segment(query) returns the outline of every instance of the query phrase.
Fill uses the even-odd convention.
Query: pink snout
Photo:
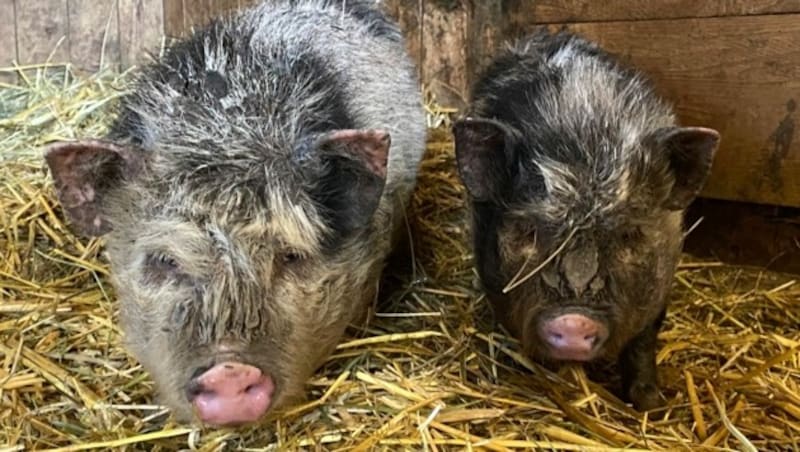
[[[541,333],[549,348],[551,357],[558,360],[579,361],[588,361],[594,358],[597,349],[607,339],[608,333],[607,329],[603,324],[581,314],[567,314],[555,318],[544,323],[541,329]]]
[[[240,425],[257,421],[266,413],[271,404],[271,399],[275,388],[273,380],[256,367],[236,362],[225,362],[216,365],[192,381],[189,386],[189,400],[194,405],[195,411],[199,417],[204,423],[217,426]]]

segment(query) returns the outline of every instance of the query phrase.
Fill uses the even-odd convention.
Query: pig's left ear
[[[316,201],[323,209],[323,214],[333,230],[341,236],[346,236],[366,226],[378,207],[385,183],[387,173],[388,157],[391,141],[389,133],[383,130],[366,129],[364,130],[336,130],[325,135],[318,140],[315,147],[319,153],[322,165],[321,174],[317,175],[318,184],[312,195]]]
[[[715,154],[721,137],[718,132],[712,129],[699,127],[670,127],[658,130],[651,137],[655,142],[658,148],[666,152],[669,162],[670,168],[675,180],[673,187],[663,207],[672,210],[684,210],[694,200],[703,188],[710,173]]]

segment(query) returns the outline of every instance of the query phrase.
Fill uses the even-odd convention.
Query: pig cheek
[[[303,394],[305,383],[313,373],[333,352],[342,339],[346,329],[366,308],[366,304],[373,299],[376,277],[374,273],[381,267],[374,266],[375,272],[370,271],[370,266],[348,269],[336,266],[315,269],[306,273],[302,279],[283,284],[279,298],[284,301],[281,305],[281,315],[291,323],[291,332],[285,340],[282,381],[286,382],[275,405],[287,403]]]
[[[275,369],[279,374],[280,393],[273,407],[286,404],[301,397],[304,393],[305,383],[323,359],[337,343],[343,331],[339,332],[337,337],[335,325],[331,325],[340,315],[331,311],[327,298],[329,289],[325,284],[313,283],[321,280],[309,277],[298,280],[283,281],[275,292],[275,313],[285,325],[288,334],[275,340],[280,341],[279,348],[282,352]]]
[[[524,267],[525,267],[520,276],[524,276],[539,264],[538,250],[532,236],[521,236],[517,234],[503,233],[500,237],[498,244],[500,253],[501,267],[504,277],[505,284],[508,284],[515,275]]]
[[[614,273],[615,283],[611,285],[616,289],[614,293],[608,294],[612,300],[611,305],[612,334],[605,349],[610,356],[618,354],[624,346],[656,318],[665,304],[664,299],[663,283],[659,270],[664,259],[657,253],[646,255],[644,259],[631,259],[618,266]]]
[[[176,354],[176,344],[173,331],[166,331],[169,326],[171,300],[175,299],[176,294],[163,287],[156,287],[139,284],[135,275],[125,272],[120,274],[117,285],[119,298],[121,323],[126,347],[156,383],[158,397],[166,405],[181,419],[191,416],[191,411],[185,400],[181,382],[182,374],[179,369],[179,358]]]

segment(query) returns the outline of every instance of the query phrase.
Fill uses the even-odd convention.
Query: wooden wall
[[[163,35],[163,10],[161,0],[0,0],[0,67],[9,68],[16,64],[23,66],[48,62],[57,63],[73,62],[77,67],[89,71],[96,71],[103,64],[127,67],[139,60],[148,51],[157,51]],[[4,77],[8,78],[12,75],[6,72]]]
[[[584,34],[652,76],[662,94],[676,103],[678,114],[685,124],[711,126],[721,131],[723,139],[711,179],[703,194],[708,198],[800,207],[800,141],[795,136],[800,96],[800,0],[480,0],[382,0],[388,12],[397,18],[406,33],[409,51],[417,64],[422,80],[442,105],[463,107],[478,74],[502,43],[529,32],[537,25],[546,24],[552,28],[568,27]],[[176,37],[224,12],[251,4],[257,0],[0,0],[0,66],[72,61],[81,70],[96,71],[102,62],[125,68],[141,60],[147,52],[157,52],[164,36]]]
[[[254,2],[254,0],[0,0],[0,68],[10,68],[16,64],[23,66],[48,62],[56,64],[71,62],[80,70],[97,71],[102,64],[125,68],[139,62],[149,53],[158,53],[165,36],[178,36],[193,26],[203,24],[216,14]],[[13,74],[0,72],[0,80],[13,78]]]

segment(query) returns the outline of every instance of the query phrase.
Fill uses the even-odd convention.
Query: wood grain
[[[258,0],[163,0],[164,8],[166,34],[171,37],[184,36],[192,30],[200,28],[208,24],[212,19],[229,14],[236,10],[250,6],[258,2]]]
[[[467,51],[469,39],[467,35],[470,19],[469,9],[463,0],[445,1],[429,1],[424,2],[424,11],[422,23],[422,52],[421,61],[423,81],[432,91],[438,102],[444,105],[461,108],[466,105],[469,84],[467,73]]]
[[[234,14],[236,11],[250,6],[256,2],[256,0],[214,0],[213,10],[211,17],[220,17]]]
[[[715,17],[771,14],[792,13],[800,13],[800,0],[601,0],[511,0],[506,3],[511,16],[516,16],[524,22],[552,23],[639,20]]]
[[[15,2],[16,10],[17,48],[18,60],[21,65],[30,64],[38,64],[48,61],[48,57],[52,63],[64,63],[68,61],[70,44],[68,34],[68,19],[67,0],[24,0]]]
[[[120,58],[123,68],[145,61],[148,54],[158,54],[165,28],[162,0],[119,0]]]
[[[95,73],[100,67],[101,63],[115,67],[119,66],[120,56],[118,16],[118,0],[68,0],[70,51],[70,61],[79,69]]]
[[[225,13],[236,9],[240,7],[240,0],[214,0],[214,8],[216,12]]]
[[[422,57],[423,53],[422,38],[423,38],[422,29],[423,22],[422,18],[425,5],[424,0],[388,0],[383,3],[385,12],[396,20],[405,37],[406,45],[407,50],[411,59],[416,66],[419,79],[423,80],[422,67]]]
[[[14,62],[17,60],[17,46],[15,20],[15,13],[14,0],[0,0],[0,31],[0,67],[5,68],[13,67]],[[0,72],[0,82],[10,83],[17,77],[11,72]]]
[[[184,9],[184,0],[161,0],[163,3],[164,29],[165,35],[173,38],[181,36],[186,28],[186,25]]]
[[[215,16],[216,11],[215,4],[215,0],[184,0],[183,4],[184,18],[184,26],[183,35],[194,29],[200,28],[209,22],[211,18]]]
[[[501,1],[485,1],[483,2],[472,2],[468,32],[468,42],[466,55],[467,81],[469,90],[474,85],[483,68],[489,64],[506,38],[508,31],[507,16]]]
[[[663,95],[676,103],[678,114],[683,124],[714,127],[722,133],[722,142],[711,177],[703,194],[708,197],[789,206],[800,206],[800,142],[795,136],[800,130],[795,125],[800,116],[796,109],[800,96],[800,15],[777,15],[659,21],[648,21],[574,24],[569,27],[598,41],[602,45],[652,76]]]

